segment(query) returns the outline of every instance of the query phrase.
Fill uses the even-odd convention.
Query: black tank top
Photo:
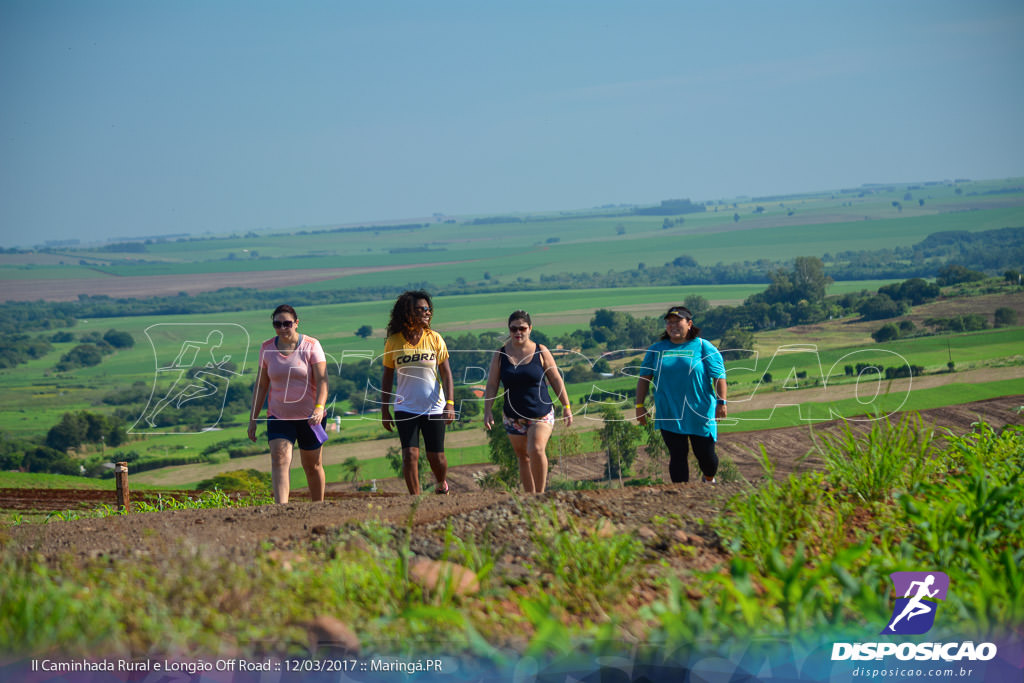
[[[553,405],[549,395],[539,344],[530,362],[517,365],[511,362],[505,351],[505,346],[501,350],[501,379],[506,391],[503,412],[508,417],[540,418],[549,414],[552,410]]]

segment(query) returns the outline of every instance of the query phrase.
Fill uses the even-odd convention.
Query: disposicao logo
[[[926,633],[933,627],[939,600],[945,600],[949,586],[949,578],[944,572],[895,572],[889,575],[894,585],[897,597],[895,606],[888,625],[882,630],[881,634],[917,635]]]
[[[887,624],[879,635],[918,635],[926,633],[933,627],[939,602],[945,600],[949,589],[949,578],[945,573],[937,571],[922,572],[895,572],[890,574],[896,593],[896,603]],[[931,642],[901,642],[833,643],[832,660],[880,660],[892,655],[900,660],[987,661],[997,656],[996,644],[986,642],[975,645],[973,641],[943,643]]]

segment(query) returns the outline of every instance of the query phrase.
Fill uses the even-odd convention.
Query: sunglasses
[[[416,306],[412,309],[416,312],[420,312],[427,313],[431,312],[431,307]]]
[[[285,320],[281,321],[274,320],[272,324],[274,328],[282,328],[289,329],[294,325],[294,321],[289,320]]]
[[[527,326],[510,326],[509,328],[510,332],[525,332],[530,328]]]

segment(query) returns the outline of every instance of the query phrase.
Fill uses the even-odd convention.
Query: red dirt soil
[[[61,555],[128,557],[140,553],[153,556],[167,554],[170,545],[182,544],[194,552],[243,558],[253,556],[265,541],[280,547],[294,547],[345,525],[375,519],[401,526],[409,524],[424,532],[422,552],[437,551],[438,526],[450,520],[457,530],[486,534],[502,545],[519,536],[514,527],[519,503],[511,494],[479,489],[473,475],[494,470],[494,466],[483,464],[450,468],[448,477],[452,496],[425,495],[418,499],[406,494],[402,479],[378,480],[379,492],[357,492],[353,483],[330,483],[325,503],[311,504],[305,491],[295,490],[290,504],[223,509],[185,510],[10,526],[0,530],[0,543],[22,552],[49,557]],[[651,527],[653,518],[679,515],[681,532],[703,534],[700,522],[720,514],[727,497],[746,488],[744,483],[721,483],[713,487],[692,483],[569,492],[549,492],[535,499],[553,502],[591,527],[603,518],[622,531]],[[776,466],[775,477],[822,467],[822,461],[812,453],[817,435],[838,429],[838,423],[824,423],[813,428],[799,427],[727,435],[719,442],[718,454],[731,460],[746,480],[756,483],[764,474],[758,459],[762,444]],[[1011,396],[921,412],[926,424],[964,434],[981,418],[996,428],[1020,423],[1019,409],[1024,403],[1024,396]],[[0,509],[40,511],[95,508],[102,504],[115,505],[114,491],[0,489]],[[604,458],[597,453],[554,464],[551,476],[582,480],[600,480]],[[713,560],[719,551],[715,540],[708,538],[704,549],[688,563],[698,566]],[[132,500],[154,499],[156,492],[131,493]],[[634,470],[642,473],[648,465],[643,455]],[[663,480],[668,481],[667,465],[659,463]]]

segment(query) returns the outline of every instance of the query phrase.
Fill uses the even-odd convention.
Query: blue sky
[[[714,199],[842,188],[868,183],[1024,176],[1024,4],[1014,1],[708,2],[401,2],[53,0],[0,0],[0,246],[29,246],[50,238],[92,240],[157,234],[227,232],[466,214],[581,208],[614,203],[654,203],[667,198]]]

